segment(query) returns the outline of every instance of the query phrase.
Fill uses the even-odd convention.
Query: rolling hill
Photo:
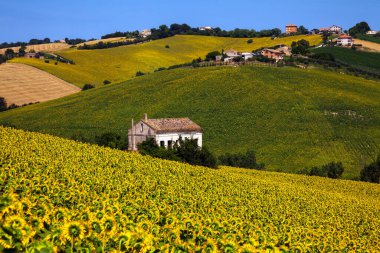
[[[105,79],[114,82],[112,83],[128,80],[134,77],[137,71],[147,72],[151,72],[160,67],[166,67],[191,61],[196,58],[200,57],[204,58],[208,52],[216,50],[228,49],[232,48],[236,50],[249,51],[263,47],[274,46],[280,44],[285,44],[289,45],[294,41],[305,39],[309,40],[311,45],[318,45],[321,41],[321,36],[294,36],[272,40],[269,38],[254,38],[252,44],[248,44],[247,39],[199,36],[176,36],[168,38],[140,44],[107,49],[95,50],[84,50],[70,49],[58,52],[60,55],[74,61],[75,65],[60,64],[56,65],[52,62],[46,64],[43,60],[20,58],[13,59],[13,62],[24,63],[46,71],[64,80],[81,87],[86,83],[94,84],[100,86]],[[169,48],[164,47],[169,44]]]
[[[26,50],[24,51],[29,52],[30,50],[34,50],[38,52],[40,51],[45,52],[56,52],[62,50],[67,49],[71,46],[69,44],[65,43],[45,43],[47,44],[30,45],[26,46]],[[13,47],[9,48],[12,49],[16,52],[18,52],[20,48],[21,47]],[[5,52],[8,48],[2,48],[4,49],[0,49],[0,54],[4,54]]]
[[[4,97],[6,99],[8,106],[12,104],[19,105],[38,102],[42,102],[70,95],[80,91],[79,88],[56,77],[46,72],[33,67],[22,64],[8,63],[0,65],[0,97]]]
[[[380,229],[380,186],[376,184],[233,168],[212,169],[173,162],[76,142],[41,134],[0,127],[0,208],[0,252],[204,252],[329,252],[380,251],[379,237]]]
[[[85,91],[68,97],[1,113],[0,122],[14,125],[24,129],[68,137],[79,135],[89,138],[108,132],[115,132],[126,136],[132,118],[139,119],[146,112],[150,118],[165,117],[189,117],[204,128],[204,143],[216,154],[243,152],[250,148],[256,151],[259,162],[265,162],[267,169],[294,172],[307,166],[321,165],[331,161],[342,161],[345,168],[344,178],[356,178],[364,163],[370,163],[380,152],[380,86],[378,81],[372,81],[322,70],[305,70],[293,68],[275,68],[246,66],[241,68],[225,67],[214,67],[194,69],[179,69],[159,72],[141,77],[122,83]]]
[[[349,49],[350,48],[334,47],[324,47],[311,50],[315,53],[329,53],[333,55],[335,59],[341,62],[373,72],[380,74],[380,53],[374,52],[367,52]]]

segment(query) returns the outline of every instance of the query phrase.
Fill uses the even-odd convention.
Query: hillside
[[[332,248],[340,252],[359,251],[380,251],[379,241],[380,225],[380,186],[376,184],[231,168],[211,169],[172,162],[75,142],[41,134],[31,133],[0,127],[0,188],[1,194],[0,225],[0,250],[17,248],[21,252],[37,249],[44,252],[75,252],[79,251],[98,252],[109,252],[115,250],[131,252],[144,252],[158,250],[165,252],[239,252],[267,252],[270,248],[275,252],[297,252],[318,251],[325,252]]]
[[[19,105],[38,102],[42,102],[70,95],[80,91],[79,88],[60,79],[46,72],[33,67],[22,64],[8,63],[0,65],[0,97],[4,97],[6,99],[8,106],[12,104]]]
[[[349,49],[350,48],[334,47],[323,47],[321,48],[313,49],[313,53],[329,53],[333,55],[337,60],[350,65],[368,70],[373,72],[380,73],[380,53],[372,52],[367,52]]]
[[[34,50],[37,52],[41,51],[44,52],[54,52],[62,50],[67,49],[71,46],[70,45],[66,43],[45,43],[47,44],[30,45],[26,46],[26,50],[24,51],[29,52],[30,50]],[[12,49],[16,52],[18,52],[20,48],[21,47],[13,47],[9,48]],[[7,49],[8,48],[3,48],[5,49],[0,49],[0,54],[4,54]]]
[[[380,89],[379,82],[318,70],[304,70],[292,68],[277,68],[245,66],[240,68],[226,67],[215,67],[195,69],[180,69],[160,72],[137,78],[121,84],[111,85],[79,93],[66,98],[0,113],[0,122],[11,124],[24,129],[44,132],[67,137],[71,137],[80,135],[92,139],[97,135],[108,132],[115,132],[126,136],[132,117],[139,120],[146,111],[150,118],[169,117],[190,117],[204,129],[204,142],[214,153],[221,154],[228,152],[244,152],[248,149],[256,150],[259,162],[265,162],[267,169],[294,172],[307,166],[321,165],[331,161],[342,161],[345,168],[344,178],[356,178],[364,163],[371,162],[380,152]]]
[[[246,39],[200,36],[176,36],[137,45],[132,45],[108,49],[96,50],[85,50],[69,49],[58,53],[68,59],[72,60],[77,64],[73,65],[60,64],[56,65],[52,62],[48,64],[42,60],[18,58],[12,61],[28,64],[46,71],[62,79],[81,87],[86,83],[90,83],[98,85],[102,84],[105,79],[114,82],[112,83],[128,80],[134,77],[137,71],[147,72],[151,72],[160,67],[166,67],[191,61],[196,58],[200,57],[204,58],[209,51],[232,49],[246,51],[251,51],[263,47],[284,44],[290,45],[294,41],[302,39],[308,39],[311,45],[315,45],[321,42],[321,36],[295,36],[272,40],[269,38],[254,38],[252,44],[248,44]],[[168,44],[170,48],[164,47]]]

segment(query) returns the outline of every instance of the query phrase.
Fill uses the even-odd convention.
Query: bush
[[[240,153],[238,154],[230,154],[228,153],[223,155],[219,157],[219,163],[223,165],[235,167],[245,168],[254,169],[262,169],[264,168],[264,164],[259,164],[256,162],[256,158],[255,154],[252,150],[248,150],[245,154]]]
[[[46,63],[47,63],[51,62],[48,60],[43,61]]]
[[[248,39],[250,40],[247,40],[248,45],[249,44],[253,43],[253,39]]]
[[[145,75],[146,74],[141,71],[137,71],[135,77],[136,75],[136,77]]]
[[[85,84],[82,89],[82,91],[91,89],[95,88],[95,86],[91,84]]]
[[[371,182],[376,183],[380,183],[380,155],[379,155],[376,160],[376,161],[364,167],[360,174],[360,177],[361,181]]]
[[[168,45],[166,45],[165,48],[170,48],[170,46]]]
[[[58,62],[55,62],[54,65],[58,65]]]
[[[210,52],[206,55],[205,60],[208,61],[212,60],[216,60],[216,56],[218,56],[222,54],[218,51],[213,51],[211,52]]]
[[[0,97],[0,113],[1,111],[5,111],[9,108],[7,108],[7,103],[5,98],[4,97]]]
[[[128,139],[126,138],[121,137],[120,135],[115,133],[109,132],[110,133],[105,133],[99,136],[96,136],[95,139],[95,143],[99,145],[116,149],[125,150],[128,148]]]
[[[326,164],[321,167],[317,167],[315,166],[310,169],[310,170],[306,168],[299,171],[298,173],[301,174],[306,174],[312,176],[328,177],[329,178],[336,179],[341,177],[344,171],[344,170],[343,166],[341,162],[331,162],[327,164]]]
[[[328,53],[317,53],[313,55],[312,54],[311,58],[319,60],[328,61],[333,61],[333,62],[335,61],[335,57],[332,54]]]
[[[105,85],[112,83],[108,80],[104,80],[103,83]]]

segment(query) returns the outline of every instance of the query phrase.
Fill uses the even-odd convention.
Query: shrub
[[[58,65],[58,62],[55,62],[54,65]]]
[[[264,164],[258,164],[256,161],[256,157],[254,151],[250,150],[248,150],[245,154],[241,153],[235,154],[230,154],[228,153],[223,155],[219,157],[219,160],[220,164],[228,166],[244,168],[255,169],[262,169],[264,168]]]
[[[105,85],[112,83],[108,80],[104,80],[103,83]]]
[[[95,88],[95,86],[91,84],[85,84],[82,89],[82,91],[91,89]]]
[[[213,52],[210,52],[206,55],[205,60],[207,61],[214,60],[217,58],[215,57],[222,54],[218,51],[211,51]]]
[[[5,98],[4,97],[0,97],[0,112],[2,111],[6,111],[7,109],[7,103]]]
[[[321,167],[317,167],[315,166],[310,169],[305,168],[297,172],[300,174],[304,174],[312,176],[328,177],[329,178],[336,179],[341,177],[344,171],[344,170],[343,166],[341,162],[331,162],[327,164],[326,164]]]
[[[364,167],[360,174],[360,177],[361,181],[371,182],[376,183],[380,183],[380,155],[379,155],[376,160],[372,163]]]
[[[249,44],[253,43],[253,39],[248,39],[250,40],[247,40],[248,45]]]
[[[46,63],[47,63],[51,62],[48,60],[43,61]]]
[[[137,71],[135,77],[136,75],[136,77],[145,75],[146,74],[141,71]]]
[[[170,46],[168,45],[166,45],[165,48],[170,48]]]
[[[95,143],[99,145],[116,149],[125,150],[128,148],[128,139],[126,138],[124,138],[118,134],[110,132],[109,133],[105,133],[99,136],[96,136],[95,139]]]

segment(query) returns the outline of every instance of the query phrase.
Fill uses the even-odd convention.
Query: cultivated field
[[[30,50],[34,50],[37,52],[55,52],[69,48],[72,45],[69,45],[65,43],[48,43],[46,44],[34,45],[30,45],[26,46],[26,50],[24,51],[29,52]],[[20,47],[11,47],[16,53],[19,51]],[[5,49],[0,49],[0,54],[4,54],[7,49],[8,48],[3,48]]]
[[[234,252],[380,252],[380,186],[376,184],[231,168],[211,169],[141,156],[136,154],[88,145],[40,134],[0,127],[0,189],[1,193],[0,226],[0,251],[39,252]]]
[[[323,47],[321,48],[313,49],[313,52],[318,53],[329,53],[333,55],[337,60],[343,62],[352,66],[358,67],[374,72],[380,73],[380,53],[376,52],[368,52],[339,47]]]
[[[57,66],[52,63],[48,64],[42,60],[21,58],[12,61],[31,65],[46,71],[80,87],[87,83],[101,85],[104,80],[109,80],[114,83],[132,79],[135,75],[137,71],[147,72],[151,72],[160,67],[167,67],[172,65],[190,62],[194,59],[199,57],[204,58],[209,51],[220,50],[235,49],[241,51],[250,51],[263,47],[274,46],[280,44],[285,44],[289,45],[294,41],[305,39],[309,40],[311,45],[318,45],[321,41],[321,36],[293,36],[279,39],[271,40],[271,38],[254,38],[252,44],[247,43],[248,39],[228,38],[205,36],[176,36],[137,45],[132,45],[108,49],[94,50],[85,50],[69,49],[58,53],[68,59],[72,60],[77,64],[73,65],[58,64]],[[171,48],[165,48],[167,44]]]
[[[101,39],[89,41],[75,45],[78,46],[83,46],[84,44],[91,45],[101,42],[105,43],[110,42],[116,42],[129,40],[124,37],[114,37],[116,38]]]
[[[13,104],[20,105],[38,102],[42,102],[70,95],[80,91],[79,88],[60,79],[46,72],[24,64],[7,63],[0,65],[0,97],[4,97],[9,105]]]
[[[362,45],[364,48],[369,50],[372,51],[380,53],[380,44],[378,43],[362,40],[356,39],[354,40],[355,44],[362,44]]]
[[[21,128],[36,131],[41,131],[70,138],[78,134],[90,139],[103,133],[114,132],[126,136],[132,118],[139,120],[146,111],[151,118],[170,117],[190,117],[204,129],[204,144],[217,154],[243,152],[252,149],[257,153],[258,161],[266,163],[266,169],[295,172],[305,167],[318,166],[334,161],[342,161],[345,169],[343,176],[347,178],[357,178],[364,163],[372,162],[380,152],[380,82],[319,70],[306,70],[291,68],[247,67],[238,68],[226,67],[214,67],[194,69],[180,69],[160,72],[137,78],[121,84],[111,85],[83,92],[61,99],[1,113],[0,122],[8,122]]]

